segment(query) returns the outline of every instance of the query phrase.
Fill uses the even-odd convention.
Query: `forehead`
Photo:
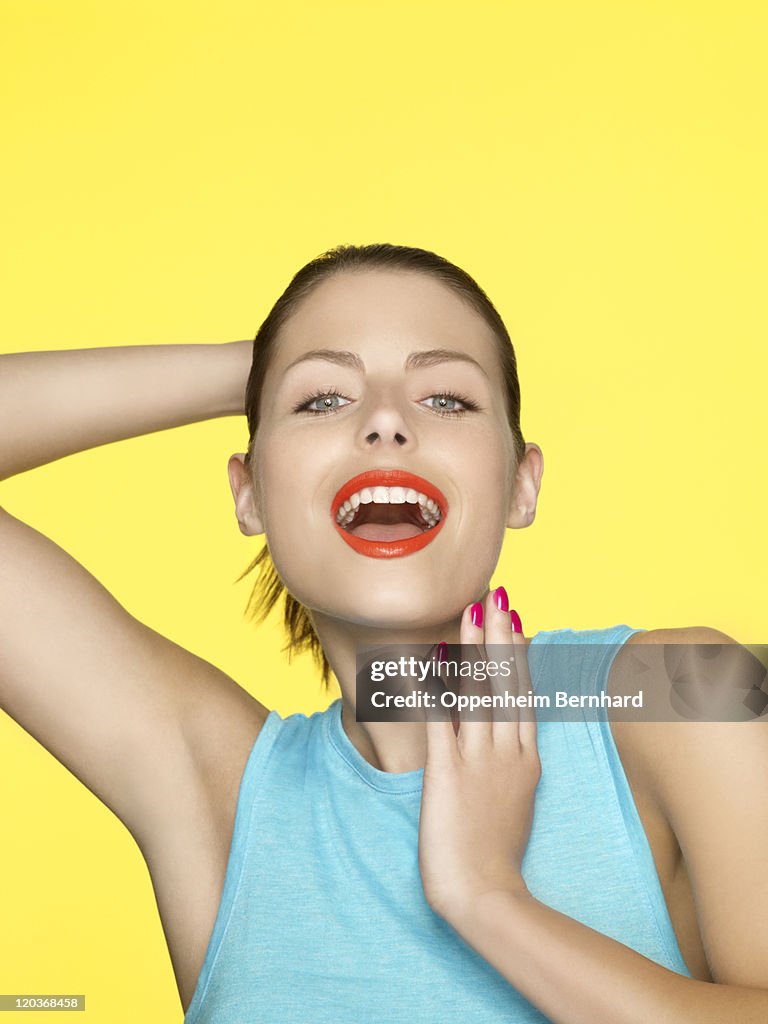
[[[467,352],[492,371],[494,367],[496,339],[492,330],[480,314],[450,288],[429,275],[410,271],[360,270],[340,273],[323,281],[300,304],[281,329],[276,362],[285,365],[308,348],[320,347],[404,353],[421,348],[451,348]]]

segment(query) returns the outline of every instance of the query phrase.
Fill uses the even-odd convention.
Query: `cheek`
[[[318,494],[332,476],[339,457],[332,442],[322,446],[310,446],[299,436],[275,433],[265,437],[259,461],[258,486],[266,538],[276,568],[291,590],[293,581],[302,576],[315,560],[320,541],[329,539],[326,530],[330,524],[330,504],[326,510]]]
[[[478,446],[475,457],[464,465],[460,485],[460,500],[451,530],[447,531],[451,544],[449,556],[460,578],[466,581],[468,590],[482,589],[494,572],[505,537],[514,467],[510,465],[510,454],[492,435],[488,435],[483,445]]]
[[[328,581],[328,566],[323,564],[322,552],[328,541],[328,534],[320,538],[316,523],[312,525],[307,507],[287,496],[283,497],[273,490],[265,508],[265,530],[271,556],[277,572],[291,594],[304,604],[309,604],[307,588],[314,593],[318,589],[315,577],[321,584]]]
[[[471,521],[472,526],[492,530],[503,527],[506,521],[514,469],[512,453],[498,439],[497,435],[490,432],[479,436],[469,458],[465,458],[457,473],[457,482],[460,488],[463,518]]]

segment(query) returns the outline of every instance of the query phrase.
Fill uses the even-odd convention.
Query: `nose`
[[[361,425],[359,436],[359,442],[364,448],[392,446],[399,449],[413,444],[413,435],[404,415],[395,402],[379,401],[371,409]]]

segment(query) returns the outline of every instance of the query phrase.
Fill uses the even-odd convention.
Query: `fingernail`
[[[507,592],[503,586],[499,586],[494,592],[493,596],[497,609],[502,612],[507,612],[509,609],[509,605]]]
[[[509,614],[512,626],[514,632],[521,634],[523,632],[520,618],[516,610],[511,610]]]
[[[447,659],[447,646],[448,646],[446,642],[440,642],[437,647],[437,660],[439,664]]]
[[[478,627],[482,627],[483,621],[483,608],[481,602],[476,602],[471,607],[470,611],[472,624]]]

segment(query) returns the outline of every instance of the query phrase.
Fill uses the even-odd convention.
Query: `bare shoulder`
[[[727,731],[739,707],[745,708],[742,718],[750,717],[747,694],[758,694],[765,671],[750,652],[731,636],[711,627],[691,627],[654,629],[632,635],[617,655],[611,670],[612,688],[632,688],[626,682],[618,683],[624,671],[629,674],[637,670],[632,666],[633,649],[648,648],[650,671],[643,677],[646,687],[676,688],[679,706],[689,712],[687,721],[651,720],[634,722],[612,721],[612,729],[623,758],[631,762],[639,778],[657,795],[660,785],[670,786],[670,777],[680,778],[679,773],[670,773],[681,757],[681,743],[706,745],[708,736],[717,725]],[[721,715],[714,713],[720,706],[723,710]]]
[[[124,823],[137,840],[166,832],[191,799],[198,804],[228,785],[240,764],[243,748],[254,741],[267,710],[250,694],[219,669],[133,617],[98,580],[60,546],[0,508],[0,707],[56,758]]]
[[[164,774],[158,764],[157,786],[168,787],[165,794],[156,793],[150,807],[145,806],[141,834],[135,836],[146,856],[153,837],[163,837],[166,826],[179,826],[168,809],[175,808],[175,813],[185,816],[192,810],[183,806],[185,796],[228,832],[233,817],[239,785],[245,765],[269,712],[250,692],[214,665],[166,642],[164,648],[166,697],[170,716],[176,720],[175,732],[179,742],[175,771],[169,770]],[[157,810],[156,819],[150,808]]]

